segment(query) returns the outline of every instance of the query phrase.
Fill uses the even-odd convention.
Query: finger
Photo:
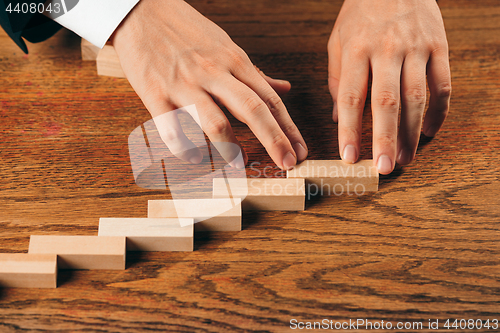
[[[178,119],[176,110],[164,112],[175,107],[170,103],[159,99],[155,102],[149,100],[147,105],[150,112],[153,116],[153,120],[160,136],[160,137],[173,155],[182,160],[195,164],[200,163],[203,157],[201,152],[194,143],[189,140],[182,129]]]
[[[245,166],[247,158],[239,142],[235,136],[228,120],[221,109],[217,106],[211,96],[204,92],[196,95],[195,99],[182,99],[187,104],[194,104],[197,108],[186,108],[186,110],[191,116],[200,126],[212,143],[217,149],[223,159],[232,166],[241,169]]]
[[[362,122],[362,116],[365,103],[368,85],[369,67],[368,57],[357,54],[352,54],[350,50],[346,50],[342,57],[344,59],[341,70],[337,99],[338,111],[338,123],[339,149],[343,160],[349,163],[354,163],[358,160],[361,140]]]
[[[286,134],[284,133],[270,109],[256,93],[246,85],[232,76],[227,74],[227,77],[215,81],[214,80],[209,93],[217,96],[220,100],[237,119],[247,124],[249,127],[266,149],[273,161],[282,169],[288,169],[292,167],[296,164],[297,158],[294,150]],[[255,72],[256,75],[263,81],[262,77]],[[277,110],[276,106],[271,109]]]
[[[435,136],[441,127],[449,111],[450,98],[451,94],[451,77],[449,64],[448,51],[446,50],[438,50],[433,52],[427,65],[427,77],[429,86],[430,94],[429,106],[424,121],[424,134],[429,137]]]
[[[402,67],[401,80],[401,113],[398,136],[397,149],[397,163],[401,165],[405,165],[410,163],[414,159],[419,140],[426,99],[426,85],[425,68],[427,59],[407,56]]]
[[[284,104],[278,95],[263,79],[257,72],[249,67],[249,71],[241,68],[233,73],[237,79],[245,84],[256,93],[265,104],[284,134],[285,134],[292,146],[298,161],[302,161],[306,159],[308,153],[305,141],[290,116]],[[293,165],[289,165],[288,168],[296,164],[294,163]]]
[[[373,157],[380,174],[390,174],[394,168],[396,157],[399,107],[400,101],[400,87],[402,60],[400,62],[393,59],[375,59],[373,63],[372,70],[373,75],[371,100],[373,116]]]
[[[332,97],[333,103],[333,105],[332,118],[334,122],[338,122],[338,107],[337,100],[339,84],[339,80],[333,76],[329,76],[328,80],[329,88]]]
[[[290,88],[291,90],[291,85],[289,81],[284,80],[276,79],[273,78],[268,76],[256,66],[254,65],[255,68],[258,72],[275,91],[276,93],[280,95],[284,95],[289,92]]]
[[[332,118],[334,122],[338,122],[338,111],[337,100],[339,84],[340,73],[341,65],[341,48],[338,37],[338,33],[334,30],[328,44],[328,54],[329,58],[328,67],[328,84],[330,93],[332,97],[333,103],[333,107]]]

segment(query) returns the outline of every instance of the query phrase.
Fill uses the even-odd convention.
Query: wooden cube
[[[29,250],[29,254],[54,254],[58,255],[58,266],[62,269],[93,269],[116,270],[121,270],[125,269],[126,252],[126,241],[125,237],[109,237],[87,236],[44,236],[32,235],[30,239]]]
[[[127,251],[193,251],[194,219],[186,219],[168,218],[100,218],[98,236],[123,236],[127,238]],[[181,223],[186,226],[181,227]]]
[[[242,210],[252,210],[273,211],[277,210],[284,211],[300,211],[305,209],[305,183],[303,179],[265,178],[213,178],[213,198],[242,198]]]
[[[81,48],[82,60],[85,61],[96,61],[98,54],[101,49],[88,41],[82,38],[81,43]]]
[[[4,253],[0,255],[0,287],[29,288],[57,288],[57,256],[48,254],[25,254],[23,253],[9,254]]]
[[[99,52],[97,56],[96,62],[97,66],[97,71],[98,75],[103,76],[109,76],[113,77],[126,78],[125,74],[123,70],[117,54],[113,46],[109,45],[105,45]]]

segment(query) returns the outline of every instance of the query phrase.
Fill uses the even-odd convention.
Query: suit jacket
[[[43,41],[54,35],[61,27],[59,24],[39,13],[18,13],[14,12],[10,13],[6,11],[7,6],[10,2],[13,9],[17,4],[28,3],[44,3],[46,0],[0,0],[0,24],[5,31],[24,52],[28,54],[28,50],[23,38],[30,42],[35,43]]]

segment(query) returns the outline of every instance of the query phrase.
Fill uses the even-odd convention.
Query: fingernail
[[[434,137],[437,133],[439,131],[439,127],[434,125],[435,126],[430,126],[424,131],[424,135],[428,137]]]
[[[392,170],[392,163],[390,159],[387,155],[381,155],[378,160],[377,167],[379,173],[382,174],[389,174]]]
[[[300,161],[302,161],[306,159],[308,153],[304,146],[300,143],[298,142],[293,145],[293,147],[295,152],[297,156],[297,160]]]
[[[343,153],[343,157],[342,157],[345,162],[351,163],[355,163],[357,160],[357,155],[356,148],[352,145],[347,145],[344,149]]]
[[[296,164],[296,159],[291,152],[288,152],[285,156],[283,160],[283,165],[285,170],[289,170],[290,169]]]
[[[412,154],[409,150],[405,149],[402,149],[398,155],[397,162],[401,165],[406,165],[410,163],[412,159]]]

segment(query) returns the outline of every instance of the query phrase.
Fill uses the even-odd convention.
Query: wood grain
[[[194,253],[141,253],[128,256],[126,271],[72,271],[59,274],[58,289],[40,291],[29,289],[0,289],[0,332],[35,330],[134,332],[154,331],[181,332],[289,332],[290,320],[344,320],[362,318],[389,322],[412,321],[427,323],[428,319],[467,318],[498,319],[500,306],[500,153],[500,80],[500,3],[496,0],[439,0],[449,39],[453,87],[451,111],[442,131],[432,140],[422,137],[415,162],[381,178],[379,191],[361,196],[315,197],[308,201],[304,212],[244,212],[242,232],[197,234]],[[169,199],[169,192],[141,189],[135,185],[128,157],[127,139],[132,130],[149,119],[149,115],[126,80],[96,76],[94,64],[81,61],[80,38],[63,30],[47,42],[29,46],[30,53],[27,57],[4,35],[0,35],[0,252],[27,252],[30,234],[58,234],[91,235],[97,233],[99,217],[147,217],[147,200]],[[213,1],[196,0],[189,3],[220,25],[245,49],[258,67],[271,76],[292,81],[292,90],[283,100],[309,146],[309,159],[338,159],[337,128],[331,120],[331,98],[328,92],[326,42],[341,5],[341,0],[295,1]],[[250,157],[247,176],[286,176],[276,168],[248,128],[230,117],[235,133]],[[369,100],[364,114],[361,159],[371,159],[371,126]]]

